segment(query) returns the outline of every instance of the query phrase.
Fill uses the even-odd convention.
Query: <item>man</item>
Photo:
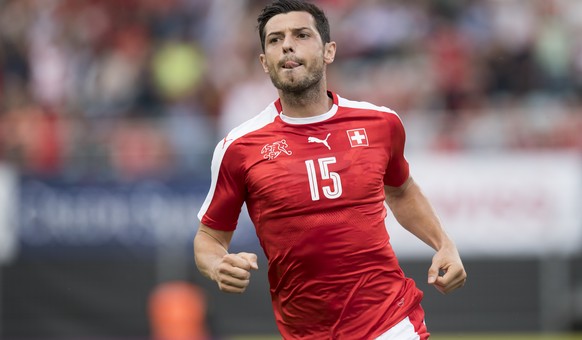
[[[436,250],[428,275],[428,282],[445,294],[464,285],[466,275],[456,247],[443,230],[429,202],[409,174],[409,166],[404,156],[404,129],[397,114],[386,108],[363,102],[354,102],[327,91],[326,68],[334,59],[337,45],[330,40],[328,22],[323,12],[314,5],[296,0],[281,0],[265,7],[259,17],[259,32],[263,50],[259,61],[279,92],[279,98],[254,118],[234,129],[217,145],[212,163],[212,177],[210,191],[198,215],[201,221],[194,243],[195,260],[201,273],[216,282],[221,292],[242,293],[249,284],[250,271],[258,268],[256,255],[249,253],[229,254],[228,249],[242,204],[246,204],[269,265],[268,275],[273,308],[278,327],[284,339],[427,339],[429,334],[424,323],[424,313],[420,305],[422,294],[411,279],[405,277],[392,250],[385,225],[386,202],[400,224]]]

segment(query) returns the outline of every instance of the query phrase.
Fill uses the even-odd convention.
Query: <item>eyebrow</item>
[[[308,30],[313,32],[313,29],[309,27],[297,27],[299,28],[294,28],[290,30],[295,33],[296,32],[304,30]],[[271,32],[265,37],[269,37],[275,35],[283,35],[283,31],[273,31],[275,32]]]

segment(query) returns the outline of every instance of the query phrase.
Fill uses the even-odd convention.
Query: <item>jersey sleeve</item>
[[[405,137],[405,129],[399,116],[395,113],[391,113],[388,117],[390,136],[389,151],[390,157],[387,166],[384,178],[384,183],[385,185],[397,187],[403,184],[409,178],[409,165],[404,155]]]
[[[224,231],[231,231],[235,230],[244,200],[245,200],[246,192],[242,157],[237,153],[236,148],[231,145],[225,149],[224,143],[220,142],[215,149],[213,156],[211,168],[211,186],[204,202],[197,216],[203,224],[211,228]]]

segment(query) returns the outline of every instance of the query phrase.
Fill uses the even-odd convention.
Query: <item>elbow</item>
[[[413,187],[415,184],[412,178],[413,177],[409,177],[403,184],[397,187],[389,186],[384,186],[384,190],[387,203],[391,203],[390,202],[398,199],[404,197],[411,187]]]

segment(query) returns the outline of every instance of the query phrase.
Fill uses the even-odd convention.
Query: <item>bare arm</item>
[[[202,274],[217,283],[220,290],[225,292],[234,293],[241,293],[245,291],[250,281],[250,269],[258,269],[256,254],[248,253],[229,254],[228,250],[233,233],[213,229],[201,223],[194,239],[194,253],[196,265]]]
[[[428,273],[428,283],[434,285],[441,293],[448,293],[464,285],[467,276],[455,244],[448,236],[444,230],[432,206],[417,184],[411,177],[400,187],[385,186],[386,201],[398,222],[405,228],[425,243],[435,249],[436,253],[433,257],[432,264]],[[439,277],[441,271],[445,274]]]

